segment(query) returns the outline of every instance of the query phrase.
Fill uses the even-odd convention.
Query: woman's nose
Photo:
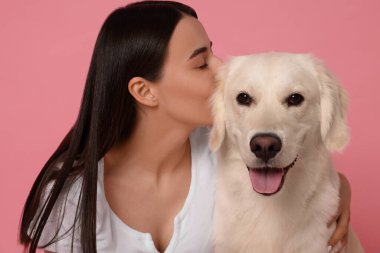
[[[216,63],[217,67],[219,67],[223,64],[223,60],[220,58],[216,56],[215,55]]]
[[[218,57],[214,55],[213,64],[213,68],[215,72],[223,65],[223,61]]]

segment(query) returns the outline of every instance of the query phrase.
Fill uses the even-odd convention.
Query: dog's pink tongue
[[[262,194],[272,194],[276,192],[279,188],[281,184],[282,178],[284,174],[283,170],[254,170],[250,169],[249,172],[250,177],[252,186],[255,191]]]

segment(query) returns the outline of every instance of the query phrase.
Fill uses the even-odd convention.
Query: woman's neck
[[[190,158],[190,149],[189,136],[192,129],[166,122],[159,122],[152,119],[144,118],[144,120],[139,120],[133,132],[128,140],[113,147],[105,156],[105,164],[112,169],[111,173],[115,176],[122,177],[128,174],[136,172],[141,175],[145,174],[152,176],[160,177],[160,175],[174,172],[177,168],[182,167],[182,163]]]

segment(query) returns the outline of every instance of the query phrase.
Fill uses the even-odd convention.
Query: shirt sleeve
[[[73,235],[73,228],[80,192],[81,179],[77,179],[71,186],[58,197],[56,204],[55,204],[43,230],[39,241],[37,245],[45,250],[61,253],[70,252],[78,253],[82,252],[80,242],[80,231],[77,221],[74,237]],[[52,240],[57,233],[57,236],[53,243],[48,246],[43,247]],[[50,191],[52,185],[48,185],[46,192]]]

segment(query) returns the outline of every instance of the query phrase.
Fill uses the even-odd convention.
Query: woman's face
[[[168,46],[168,54],[164,65],[162,78],[158,82],[156,86],[159,96],[159,109],[172,121],[183,123],[187,126],[194,127],[203,126],[212,124],[210,103],[209,100],[214,88],[214,76],[217,69],[221,64],[221,60],[214,55],[211,50],[211,42],[201,23],[195,18],[188,16],[184,16],[178,23],[173,33]]]

